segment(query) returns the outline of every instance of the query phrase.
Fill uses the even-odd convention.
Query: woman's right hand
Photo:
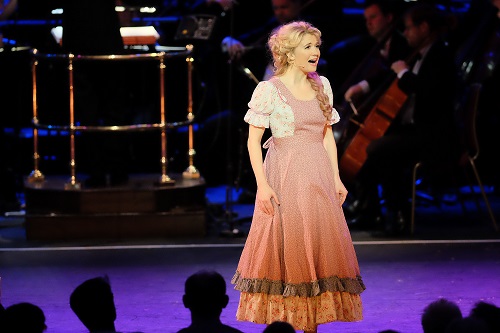
[[[344,99],[349,102],[350,102],[355,98],[363,94],[363,90],[361,86],[359,84],[355,84],[348,88],[344,95]]]
[[[234,38],[228,36],[223,39],[221,43],[222,51],[228,53],[231,60],[239,60],[245,51],[245,46],[238,40]]]
[[[267,185],[259,186],[256,195],[257,204],[264,212],[265,213],[269,215],[274,215],[274,207],[272,201],[273,200],[278,206],[280,203],[276,194],[272,188],[269,185],[265,184]]]

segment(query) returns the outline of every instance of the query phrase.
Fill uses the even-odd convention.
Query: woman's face
[[[316,71],[318,63],[320,56],[320,41],[314,35],[310,34],[306,34],[301,41],[297,47],[293,50],[294,60],[293,64],[302,71],[307,73]]]

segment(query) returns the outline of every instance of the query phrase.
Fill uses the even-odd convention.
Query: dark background
[[[235,180],[245,185],[243,179],[253,179],[246,153],[245,125],[242,120],[255,83],[238,71],[232,71],[225,57],[218,49],[220,36],[231,34],[236,36],[265,22],[273,16],[269,0],[239,0],[233,11],[217,20],[225,30],[216,30],[210,40],[183,40],[175,37],[183,15],[191,14],[184,1],[128,0],[126,6],[157,6],[157,11],[152,14],[132,13],[134,18],[129,25],[153,25],[161,33],[159,44],[163,46],[184,46],[189,42],[195,46],[195,56],[193,76],[193,98],[195,118],[195,163],[209,184],[223,183],[227,180],[226,171],[230,163]],[[2,158],[10,171],[19,178],[28,175],[33,169],[32,154],[33,149],[31,123],[32,117],[32,97],[31,52],[29,48],[37,48],[40,52],[57,54],[64,52],[51,36],[50,29],[61,24],[61,15],[53,14],[52,9],[60,7],[63,0],[20,0],[17,12],[0,27],[6,39],[27,50],[10,49],[13,45],[6,45],[0,56],[0,90],[2,131],[4,152]],[[159,123],[159,83],[157,62],[146,62],[131,62],[124,67],[124,110],[132,123]],[[69,121],[67,63],[53,59],[47,59],[39,62],[38,71],[38,110],[40,122],[45,124],[64,125]],[[355,35],[366,33],[362,14],[363,2],[351,0],[338,1],[315,0],[304,11],[306,18],[314,18],[321,22],[323,35],[329,37],[323,51],[333,44]],[[184,121],[187,114],[187,67],[184,57],[173,57],[166,62],[165,86],[167,122]],[[66,133],[54,131],[41,131],[39,146],[41,157],[41,168],[45,174],[69,174],[69,139]],[[158,132],[130,133],[131,172],[159,172],[160,141]],[[187,132],[185,126],[168,131],[169,172],[182,172],[187,165]],[[461,19],[475,0],[435,1]],[[84,150],[77,150],[78,172],[86,172]],[[494,178],[492,170],[491,175],[484,178],[487,183]]]

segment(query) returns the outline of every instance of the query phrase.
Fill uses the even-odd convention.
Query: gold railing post
[[[32,74],[32,92],[33,124],[33,146],[34,150],[33,155],[34,168],[28,177],[28,181],[31,183],[38,182],[43,182],[45,179],[45,177],[39,169],[39,162],[40,156],[38,152],[38,127],[37,129],[38,121],[38,114],[37,91],[37,70],[38,60],[36,59],[36,55],[38,51],[34,48],[33,53],[32,64],[31,68]]]
[[[193,143],[194,139],[194,133],[192,121],[194,120],[193,108],[192,87],[192,66],[194,61],[193,57],[189,55],[186,59],[187,64],[188,86],[188,109],[187,120],[190,122],[188,126],[188,149],[189,165],[183,173],[183,178],[194,179],[200,178],[200,173],[194,165],[194,157],[196,154]],[[192,51],[194,45],[190,44],[186,46],[187,51]]]
[[[160,67],[160,114],[161,136],[161,162],[162,172],[161,177],[159,183],[161,185],[166,184],[166,185],[175,183],[175,181],[168,176],[167,171],[167,162],[168,164],[167,155],[167,138],[166,134],[167,126],[165,118],[165,84],[164,80],[165,70],[165,55],[163,51],[159,58],[160,62],[159,69]]]
[[[81,183],[76,180],[76,176],[75,147],[75,130],[74,107],[74,78],[73,63],[74,55],[70,53],[68,57],[69,63],[68,62],[69,84],[69,99],[70,133],[70,168],[71,176],[69,182],[65,184],[65,189],[80,189]]]

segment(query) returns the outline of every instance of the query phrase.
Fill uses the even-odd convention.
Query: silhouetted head
[[[483,301],[479,301],[481,302],[476,303],[472,309],[470,313],[470,317],[478,318],[481,319],[489,326],[490,332],[500,332],[500,307]]]
[[[290,323],[282,321],[275,321],[267,326],[264,330],[263,333],[294,333],[296,332],[294,328]]]
[[[444,298],[441,298],[432,302],[425,307],[422,314],[421,319],[421,323],[424,333],[443,333],[450,322],[456,319],[461,319],[462,315],[461,311],[457,304]]]
[[[452,321],[448,326],[444,332],[447,333],[490,333],[487,324],[482,320],[477,318],[469,317],[465,317],[463,318],[458,318]]]
[[[189,276],[185,282],[185,293],[183,296],[183,302],[186,308],[189,308],[194,315],[204,317],[218,317],[222,311],[228,304],[229,298],[226,293],[226,284],[224,278],[218,272],[209,270],[202,270],[190,276]]]
[[[89,279],[77,286],[70,296],[70,307],[84,325],[92,332],[98,330],[114,330],[114,322],[116,318],[116,311],[114,302],[114,298],[109,281],[108,276]]]
[[[41,308],[31,303],[24,302],[20,303],[14,304],[6,308],[2,313],[0,317],[0,332],[11,333],[42,333],[47,327],[45,323],[45,316]]]

